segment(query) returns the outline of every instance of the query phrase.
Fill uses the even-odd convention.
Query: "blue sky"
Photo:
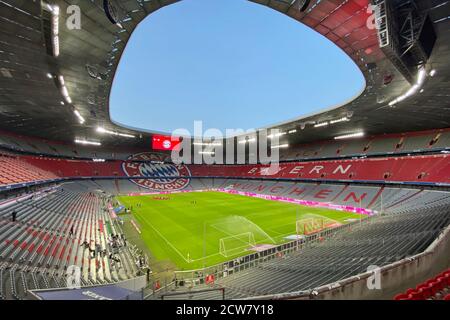
[[[202,120],[204,128],[241,129],[259,128],[306,115],[344,102],[358,94],[364,86],[363,76],[354,63],[335,45],[314,31],[292,19],[266,7],[243,0],[184,0],[180,2],[157,11],[145,19],[133,34],[125,50],[114,81],[110,103],[112,120],[127,126],[170,133],[173,129],[184,128],[192,131],[194,120]]]

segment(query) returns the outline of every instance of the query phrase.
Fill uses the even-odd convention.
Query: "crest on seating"
[[[125,174],[130,177],[143,177],[140,179],[129,180],[141,187],[155,191],[174,191],[181,190],[188,186],[191,174],[187,166],[182,164],[166,163],[170,161],[170,155],[159,153],[153,153],[147,152],[133,155],[128,158],[127,161],[122,164],[122,168]]]

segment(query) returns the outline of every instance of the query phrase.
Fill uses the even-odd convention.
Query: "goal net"
[[[244,233],[238,234],[222,238],[219,241],[219,251],[222,256],[228,257],[240,254],[246,251],[250,248],[255,246],[256,244],[253,232],[246,232]]]
[[[299,234],[306,235],[315,233],[325,229],[336,227],[342,224],[334,220],[326,217],[318,216],[313,216],[311,217],[304,218],[296,221],[296,233]]]

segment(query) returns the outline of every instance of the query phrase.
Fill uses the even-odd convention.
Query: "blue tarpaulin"
[[[119,206],[115,208],[114,207],[114,212],[117,214],[121,212],[125,207],[122,205],[120,206]]]
[[[77,289],[64,289],[46,290],[42,290],[32,291],[36,296],[43,300],[142,300],[142,293],[122,288],[118,286],[114,285],[107,285],[105,286],[93,287],[89,287]]]

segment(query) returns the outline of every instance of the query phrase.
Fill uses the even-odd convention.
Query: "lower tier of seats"
[[[71,192],[60,186],[40,197],[23,200],[12,204],[2,209],[0,213],[0,299],[22,299],[28,297],[27,290],[67,287],[67,272],[81,271],[80,285],[85,286],[113,283],[135,277],[138,272],[130,247],[121,236],[122,232],[120,224],[112,220],[106,208],[107,199],[101,194],[93,192]]]

